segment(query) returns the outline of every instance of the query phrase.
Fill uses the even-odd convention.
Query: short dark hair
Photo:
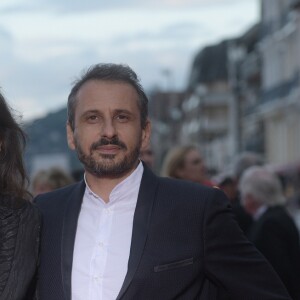
[[[28,180],[25,169],[23,159],[23,153],[26,143],[26,137],[24,132],[14,118],[10,108],[7,104],[3,95],[0,92],[0,165],[0,193],[7,196],[20,199],[27,199],[31,197],[27,190]]]
[[[148,114],[148,99],[146,95],[138,77],[134,71],[127,65],[107,63],[102,63],[91,66],[78,80],[75,81],[68,98],[68,121],[73,131],[75,127],[75,115],[76,103],[77,99],[76,97],[79,90],[83,84],[90,80],[114,81],[127,83],[133,86],[139,96],[139,103],[138,103],[141,115],[141,124],[142,128],[145,128],[147,122]]]

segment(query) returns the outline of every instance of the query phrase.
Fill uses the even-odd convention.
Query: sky
[[[156,88],[163,89],[185,90],[194,57],[205,46],[217,43],[224,39],[236,37],[242,34],[259,20],[259,0],[99,0],[0,0],[0,83],[1,91],[17,114],[22,116],[24,121],[28,121],[64,107],[73,82],[90,66],[97,63],[106,62],[127,64],[135,70],[147,92]]]

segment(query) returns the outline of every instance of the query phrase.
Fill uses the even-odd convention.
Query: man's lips
[[[101,145],[103,146],[99,146],[95,149],[101,153],[110,154],[114,154],[118,152],[120,149],[121,151],[121,147],[116,145]]]

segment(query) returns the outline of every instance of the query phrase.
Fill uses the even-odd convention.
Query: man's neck
[[[124,180],[134,172],[135,168],[120,177],[115,178],[109,177],[98,177],[93,174],[86,171],[85,174],[86,181],[91,190],[96,194],[103,199],[104,202],[108,203],[109,201],[109,197],[112,191],[118,184]]]

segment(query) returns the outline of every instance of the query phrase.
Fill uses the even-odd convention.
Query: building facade
[[[230,41],[229,39],[218,44],[209,46],[202,49],[195,58],[192,66],[188,89],[189,97],[186,98],[183,107],[183,114],[184,118],[182,122],[181,135],[181,143],[184,144],[192,143],[198,145],[201,150],[203,156],[207,167],[212,173],[218,171],[228,164],[237,151],[235,141],[235,131],[236,126],[235,109],[235,100],[232,88],[229,79],[228,60]]]
[[[261,94],[259,109],[259,114],[264,123],[265,133],[265,155],[269,162],[276,164],[282,164],[294,161],[299,160],[300,155],[300,54],[300,1],[290,0],[261,0],[261,9],[262,34],[259,47],[262,61],[262,71]]]
[[[163,160],[167,152],[173,147],[180,144],[180,134],[183,118],[182,107],[186,94],[185,92],[165,91],[155,91],[149,94],[149,113],[152,123],[152,127],[151,146],[155,156],[154,167],[157,172],[160,172]]]

